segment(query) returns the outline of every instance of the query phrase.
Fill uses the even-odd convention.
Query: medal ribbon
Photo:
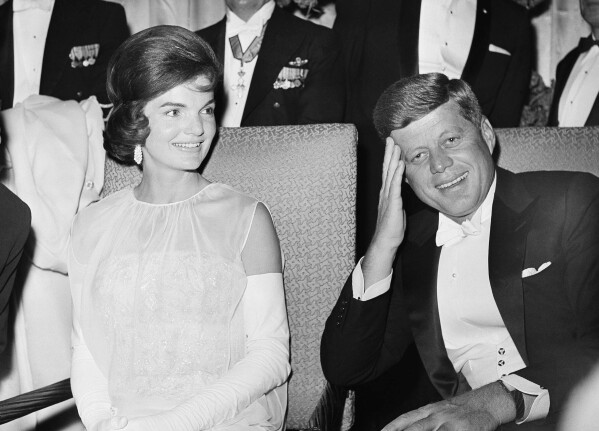
[[[240,60],[242,64],[251,62],[258,55],[263,39],[265,31],[266,23],[262,29],[261,34],[253,39],[251,43],[245,51],[242,50],[240,41],[238,35],[229,38],[229,40],[234,58]]]

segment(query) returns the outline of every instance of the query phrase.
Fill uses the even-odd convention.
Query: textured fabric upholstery
[[[498,140],[495,155],[499,166],[515,172],[543,170],[561,170],[590,172],[599,177],[599,127],[563,128],[541,127],[533,127],[529,128],[517,128],[495,129]]]
[[[225,183],[248,193],[265,202],[271,211],[285,258],[284,276],[291,337],[291,355],[292,375],[289,386],[289,404],[287,427],[293,429],[319,425],[313,415],[326,386],[319,360],[319,344],[325,322],[354,263],[356,164],[356,149],[357,133],[352,125],[329,124],[321,125],[233,128],[220,128],[220,135],[203,173],[208,179]],[[137,167],[126,167],[108,159],[103,196],[138,183],[142,174]],[[345,414],[343,429],[351,425],[351,414]]]

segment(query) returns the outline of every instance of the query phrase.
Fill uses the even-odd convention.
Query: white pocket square
[[[509,56],[511,56],[511,53],[505,49],[500,47],[493,44],[489,44],[489,51],[497,53],[502,54]]]
[[[541,272],[551,265],[551,262],[544,262],[538,269],[532,268],[528,268],[523,270],[522,273],[522,278],[525,278],[530,276],[535,275]]]

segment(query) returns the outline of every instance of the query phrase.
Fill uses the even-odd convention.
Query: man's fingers
[[[387,137],[386,139],[383,165],[382,174],[382,184],[384,184],[387,176],[388,166],[391,155],[393,149],[394,143],[393,139],[391,137]]]
[[[399,158],[400,150],[398,146],[394,144],[392,149],[390,158],[388,162],[388,167],[385,179],[383,185],[383,196],[388,197],[391,184],[399,163]]]
[[[405,430],[411,425],[426,417],[428,415],[422,409],[418,409],[404,414],[400,416],[385,426],[382,431],[400,431]]]
[[[405,169],[405,163],[401,160],[399,160],[391,181],[390,190],[390,196],[397,199],[401,198],[402,181]]]

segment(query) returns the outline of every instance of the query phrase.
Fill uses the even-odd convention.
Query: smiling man
[[[413,338],[431,382],[444,400],[405,414],[388,424],[386,430],[493,429],[544,430],[554,430],[559,413],[572,386],[579,381],[599,358],[599,179],[590,174],[571,172],[535,172],[516,174],[495,167],[492,157],[496,134],[466,82],[435,73],[406,78],[390,86],[379,99],[373,117],[379,134],[387,139],[376,230],[367,252],[347,282],[325,328],[321,348],[323,371],[332,383],[350,387],[372,380],[398,362]],[[401,191],[403,177],[425,206],[406,219]]]

